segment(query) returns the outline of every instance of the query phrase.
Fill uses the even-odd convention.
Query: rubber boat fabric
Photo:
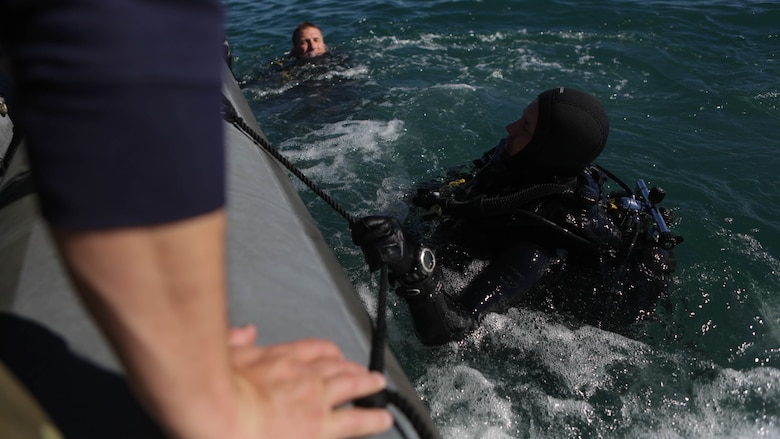
[[[28,172],[23,144],[14,156],[0,182],[0,199],[20,187],[0,209],[0,359],[63,432],[79,438],[105,437],[107,431],[114,437],[162,437],[161,433],[136,402],[106,341],[82,308],[69,283],[42,219],[37,215],[36,194],[23,184]],[[226,121],[224,139],[228,154],[228,277],[230,322],[236,324],[254,323],[259,329],[259,344],[276,344],[309,337],[327,338],[337,343],[349,359],[367,364],[371,356],[372,322],[354,288],[283,169],[241,129]],[[417,416],[411,421],[393,404],[388,407],[396,417],[395,428],[376,437],[381,439],[440,437],[426,409],[390,349],[383,345],[381,355],[389,389],[403,398]],[[263,134],[229,69],[225,66],[223,93],[242,120],[264,139]],[[0,140],[1,153],[10,142],[10,130],[3,125]]]

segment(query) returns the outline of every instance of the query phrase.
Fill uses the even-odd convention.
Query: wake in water
[[[697,336],[678,323],[691,318],[685,314],[695,312],[696,304],[675,302],[668,311],[660,310],[661,321],[633,328],[632,338],[588,326],[554,313],[517,308],[504,315],[489,315],[478,331],[465,341],[430,350],[417,343],[404,303],[396,303],[390,318],[390,342],[429,408],[444,437],[456,439],[475,438],[499,439],[525,437],[679,437],[706,438],[715,437],[780,436],[780,431],[772,419],[780,419],[780,372],[773,368],[736,370],[708,359],[695,348],[696,339],[708,330],[706,324]],[[408,206],[403,194],[415,183],[397,149],[408,140],[407,124],[400,119],[350,119],[318,124],[278,145],[287,156],[338,199],[349,200],[354,213],[361,215],[383,211],[403,217]],[[371,315],[375,314],[376,283],[367,277],[360,252],[351,244],[344,224],[329,225],[327,212],[316,215],[333,233],[329,236],[342,262],[355,281]],[[723,235],[735,250],[776,271],[779,264],[748,235]],[[713,284],[722,281],[721,273],[698,272],[702,292],[710,291]],[[313,212],[321,208],[321,202],[305,191],[301,194]],[[680,282],[691,283],[686,278],[698,269],[692,267],[682,273]],[[769,312],[778,307],[767,298],[763,302]]]
[[[578,437],[682,437],[689,438],[744,437],[759,434],[774,437],[780,434],[780,428],[770,420],[780,415],[780,371],[764,368],[741,372],[690,358],[687,354],[660,351],[644,343],[588,326],[576,326],[546,313],[515,309],[504,315],[490,315],[478,332],[464,342],[444,347],[422,376],[417,379],[417,389],[429,406],[445,437],[457,439],[538,437],[543,438]],[[756,412],[764,413],[766,421],[754,418]]]
[[[780,417],[780,372],[772,367],[736,370],[713,361],[695,348],[695,340],[709,329],[705,325],[697,336],[675,322],[684,322],[698,305],[676,301],[661,308],[659,321],[635,327],[632,333],[621,335],[592,327],[554,312],[515,308],[505,315],[490,314],[478,331],[464,341],[431,350],[417,343],[404,304],[396,303],[390,314],[390,341],[446,438],[471,438],[566,437],[718,437],[779,436],[780,430],[772,420]],[[286,155],[342,199],[364,200],[356,209],[362,215],[377,211],[403,213],[407,207],[402,194],[414,183],[409,174],[394,174],[389,170],[400,163],[392,146],[402,142],[407,131],[402,120],[347,120],[329,124],[280,144]],[[360,251],[351,245],[343,224],[331,238],[342,261],[355,280],[370,314],[376,313],[375,296],[378,287],[372,277],[367,280]],[[721,232],[734,250],[775,271],[779,265],[751,236]],[[723,276],[705,271],[698,272],[703,293]],[[321,202],[303,193],[314,211]],[[451,275],[450,282],[467,282],[466,276]],[[763,302],[769,311],[777,308],[767,296]],[[679,282],[688,283],[688,272],[697,270],[693,267],[683,273]],[[480,271],[478,265],[469,268],[472,273]]]

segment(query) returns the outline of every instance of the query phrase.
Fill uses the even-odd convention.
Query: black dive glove
[[[404,275],[412,269],[417,247],[416,242],[405,235],[400,224],[395,218],[384,216],[368,216],[361,219],[351,225],[353,243],[360,246],[371,271],[379,270],[383,262],[388,263],[388,268],[396,277]]]

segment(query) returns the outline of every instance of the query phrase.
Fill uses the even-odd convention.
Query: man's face
[[[324,40],[321,32],[317,28],[309,27],[300,31],[296,36],[292,54],[298,57],[309,58],[321,55],[326,51]]]
[[[505,150],[509,157],[516,155],[529,144],[535,132],[539,115],[539,108],[538,101],[536,99],[526,107],[522,117],[516,121],[506,126],[506,130],[508,134],[506,138]]]

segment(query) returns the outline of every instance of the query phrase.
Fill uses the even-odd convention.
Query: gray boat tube
[[[32,393],[62,430],[78,431],[79,437],[99,437],[101,433],[125,429],[127,437],[155,437],[155,426],[139,408],[122,377],[122,369],[106,341],[80,305],[37,210],[36,196],[29,182],[24,146],[14,156],[0,186],[0,233],[0,359]],[[326,338],[338,344],[348,358],[367,365],[370,358],[372,324],[360,298],[289,179],[287,172],[240,130],[225,121],[225,142],[228,158],[228,282],[230,322],[235,325],[254,324],[258,328],[260,344],[281,343],[308,337]],[[391,351],[385,346],[386,369],[389,388],[402,395],[412,407],[432,437],[440,437],[426,409]],[[232,74],[226,66],[223,92],[244,120],[263,135]],[[393,430],[374,437],[388,439],[422,437],[397,407],[390,406],[397,419]],[[0,154],[4,153],[10,141],[9,117],[0,118]]]

